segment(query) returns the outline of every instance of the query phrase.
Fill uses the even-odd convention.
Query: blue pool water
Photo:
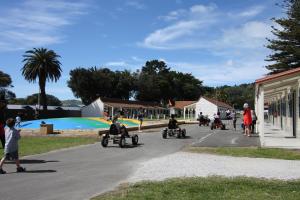
[[[78,129],[88,129],[105,128],[109,128],[110,124],[109,123],[105,123],[98,120],[87,118],[77,118],[73,117],[75,118],[60,118],[44,119],[38,120],[26,121],[22,122],[20,128],[29,129],[36,129],[40,128],[40,125],[43,120],[46,124],[53,124],[53,128],[56,130]],[[126,120],[124,123],[128,126],[135,126],[138,125],[131,122],[126,123]]]

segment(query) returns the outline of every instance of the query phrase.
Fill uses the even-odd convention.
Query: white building
[[[233,109],[233,107],[225,103],[211,98],[205,97],[200,97],[198,101],[192,104],[188,105],[184,107],[184,118],[187,118],[187,115],[191,112],[189,111],[194,110],[195,112],[195,114],[193,116],[196,120],[199,115],[201,111],[203,115],[207,115],[209,118],[213,118],[214,114],[218,114],[216,113],[220,112],[221,119],[225,119],[226,115],[226,111],[228,110],[232,111]]]
[[[191,105],[197,102],[195,101],[174,101],[176,102],[169,103],[170,115],[173,114],[177,116],[175,117],[183,117],[185,115],[185,119],[195,118],[195,109],[185,110],[186,113],[184,114],[184,107]]]
[[[272,146],[277,146],[278,142],[283,141],[288,147],[288,143],[290,143],[294,140],[292,139],[285,140],[285,138],[300,138],[300,100],[299,102],[300,94],[300,68],[295,69],[272,75],[256,80],[255,89],[255,108],[258,118],[257,125],[258,123],[257,130],[259,133],[262,145],[268,145],[273,137],[272,141],[277,141],[277,143]],[[269,108],[268,109],[268,113],[265,112],[265,107]],[[298,141],[296,139],[294,141]],[[300,145],[300,141],[298,144]]]
[[[152,118],[163,117],[168,115],[168,109],[161,107],[159,104],[150,102],[136,101],[125,100],[101,97],[97,99],[89,105],[82,108],[82,117],[103,117],[104,110],[108,111],[108,116],[113,116],[118,113],[122,110],[123,111],[125,116],[129,118],[136,118],[139,112],[143,112],[144,116],[147,117]]]

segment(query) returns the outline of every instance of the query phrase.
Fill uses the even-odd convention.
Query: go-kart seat
[[[109,131],[109,134],[114,135],[118,135],[119,133],[117,126],[115,124],[111,124]]]

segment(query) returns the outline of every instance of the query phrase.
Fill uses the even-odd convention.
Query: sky
[[[47,82],[46,93],[53,95],[62,100],[75,98],[67,84],[70,70],[80,67],[107,67],[113,70],[122,70],[127,69],[134,71],[141,68],[147,60],[157,59],[165,61],[172,70],[190,73],[203,82],[204,85],[210,86],[233,85],[252,82],[268,73],[265,67],[267,63],[264,59],[272,52],[264,46],[268,43],[266,38],[273,38],[271,31],[271,25],[276,26],[270,18],[284,16],[283,12],[276,4],[279,0],[160,0],[37,0],[0,0],[0,70],[10,75],[14,86],[11,90],[16,94],[18,98],[30,95],[39,91],[38,84],[25,81],[21,74],[22,62],[25,51],[41,47],[53,50],[59,55],[62,69],[62,75],[58,82],[54,83]]]

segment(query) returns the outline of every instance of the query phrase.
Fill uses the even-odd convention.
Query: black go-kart
[[[117,127],[115,124],[111,124],[110,128],[108,132],[104,134],[102,134],[101,144],[103,147],[107,147],[110,140],[111,142],[112,140],[113,144],[117,144],[122,148],[124,148],[126,145],[126,140],[131,139],[132,143],[132,145],[137,145],[138,143],[139,138],[137,134],[131,134],[133,135],[128,134],[128,133],[125,127],[123,126],[122,126],[119,131]]]
[[[199,126],[209,126],[210,120],[208,117],[202,116],[204,117],[200,117],[198,120],[199,122]]]
[[[215,119],[211,124],[211,130],[219,128],[222,130],[225,130],[226,129],[226,125],[223,123],[222,122],[220,119]]]
[[[178,128],[174,129],[166,128],[165,129],[164,128],[162,132],[162,136],[165,140],[168,136],[170,137],[185,138],[186,136],[186,131],[187,130]]]

